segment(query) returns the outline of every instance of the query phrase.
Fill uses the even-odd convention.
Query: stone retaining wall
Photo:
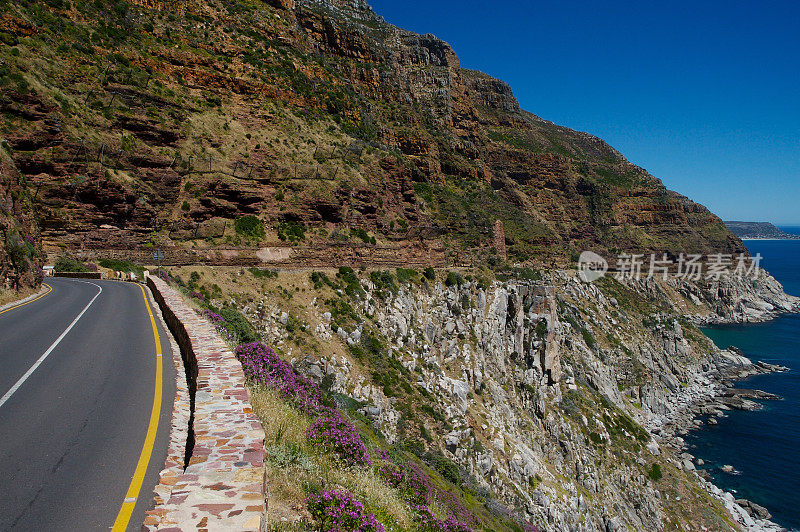
[[[180,349],[173,356],[177,371],[177,382],[168,455],[155,490],[155,507],[147,513],[142,530],[184,531],[201,529],[214,530],[260,531],[265,527],[264,450],[264,433],[260,422],[253,412],[240,363],[208,322],[187,305],[179,294],[160,279],[149,277],[147,282]]]
[[[378,267],[444,267],[452,264],[447,258],[444,247],[437,241],[429,241],[423,244],[418,242],[404,242],[387,245],[370,245],[361,243],[340,243],[309,246],[284,244],[258,248],[252,247],[240,247],[197,249],[190,249],[179,247],[166,247],[162,249],[164,255],[161,264],[167,266],[180,266],[201,264],[219,266],[271,266],[289,268],[314,268],[336,266],[350,266],[356,268],[362,265],[370,265]],[[140,264],[155,264],[153,248],[121,248],[73,249],[69,250],[81,261],[96,261],[103,258],[125,260]]]
[[[84,279],[102,279],[102,272],[54,272],[53,277],[69,278]]]

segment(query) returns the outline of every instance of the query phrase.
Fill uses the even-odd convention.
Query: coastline
[[[800,235],[796,238],[786,238],[774,237],[770,238],[762,237],[740,237],[740,240],[745,241],[800,241]]]
[[[704,465],[704,461],[690,454],[688,445],[683,437],[708,425],[715,425],[718,418],[727,416],[727,412],[734,410],[755,411],[765,408],[759,401],[782,400],[780,396],[756,389],[736,387],[739,382],[757,375],[767,375],[791,371],[789,367],[758,361],[754,361],[747,357],[735,345],[712,353],[712,368],[703,374],[709,383],[704,390],[687,390],[684,398],[676,398],[676,402],[687,401],[664,424],[649,429],[659,445],[669,449],[674,465],[696,475],[700,484],[707,492],[721,501],[734,519],[749,532],[786,532],[787,528],[770,520],[772,516],[769,509],[744,498],[740,498],[716,485],[708,472],[697,467]],[[800,314],[800,309],[795,302],[791,310],[776,309],[750,322],[742,322],[735,319],[725,318],[705,321],[704,325],[763,323],[785,315]],[[731,465],[724,465],[725,472],[735,472]]]
[[[716,424],[719,417],[727,416],[726,412],[733,410],[760,410],[764,408],[755,400],[780,400],[780,397],[758,390],[737,388],[736,383],[753,376],[786,372],[789,368],[760,361],[753,362],[735,349],[728,349],[719,351],[723,358],[717,360],[723,366],[717,371],[712,371],[706,374],[710,382],[705,394],[690,401],[662,426],[650,430],[660,446],[670,450],[672,464],[696,475],[700,484],[708,493],[721,501],[734,519],[749,532],[786,532],[787,528],[770,520],[772,515],[767,508],[748,500],[739,498],[715,484],[709,473],[697,467],[704,465],[703,461],[691,454],[683,436],[703,428],[708,424]]]

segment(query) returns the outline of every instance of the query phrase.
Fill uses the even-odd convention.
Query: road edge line
[[[128,526],[137,501],[152,454],[160,418],[163,390],[163,356],[160,337],[153,312],[144,287],[139,285],[152,328],[156,347],[156,378],[153,404],[148,428],[139,458],[123,502],[112,527],[112,532],[118,532],[126,530]]]
[[[49,289],[46,292],[32,295],[27,297],[20,301],[10,303],[6,308],[0,307],[0,315],[10,311],[16,309],[34,302],[44,297],[49,294],[52,290],[52,286],[46,283],[41,283]]]

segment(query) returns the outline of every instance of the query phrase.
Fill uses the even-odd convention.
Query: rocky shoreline
[[[768,509],[746,499],[736,499],[733,494],[716,486],[707,470],[703,469],[704,461],[690,454],[683,437],[691,431],[700,429],[705,425],[717,424],[717,418],[726,416],[726,412],[733,410],[755,411],[764,408],[758,401],[771,400],[782,400],[780,396],[755,389],[736,388],[736,383],[755,375],[769,374],[789,371],[788,367],[748,359],[738,348],[733,346],[721,351],[715,359],[715,367],[705,375],[711,381],[708,394],[699,397],[677,412],[669,422],[651,430],[660,446],[672,452],[674,465],[696,474],[702,486],[712,495],[721,500],[734,519],[750,532],[781,532],[787,529],[769,520],[772,516]],[[736,470],[731,465],[723,465],[722,470],[730,474],[736,474]]]
[[[726,276],[714,281],[706,281],[702,283],[684,283],[678,290],[696,305],[703,305],[708,309],[709,313],[690,313],[686,316],[697,326],[737,323],[757,323],[770,321],[784,314],[800,313],[800,297],[790,295],[785,292],[782,284],[762,269],[756,279],[737,276]]]

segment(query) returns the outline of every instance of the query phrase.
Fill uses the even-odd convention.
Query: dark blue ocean
[[[751,359],[780,364],[792,369],[787,373],[756,376],[740,383],[740,387],[761,389],[784,397],[782,401],[763,401],[764,410],[752,412],[732,411],[716,425],[707,425],[685,437],[692,453],[706,461],[706,467],[718,486],[734,493],[737,498],[742,497],[767,507],[773,515],[772,520],[788,529],[800,531],[800,396],[800,315],[790,315],[763,324],[724,326],[705,329],[706,334],[720,347],[737,346]],[[782,283],[787,293],[800,296],[800,240],[794,241],[744,241],[751,254],[760,253],[763,257],[762,266]],[[726,464],[733,466],[738,473],[729,475],[718,468]],[[800,227],[782,227],[785,231],[800,234]]]

